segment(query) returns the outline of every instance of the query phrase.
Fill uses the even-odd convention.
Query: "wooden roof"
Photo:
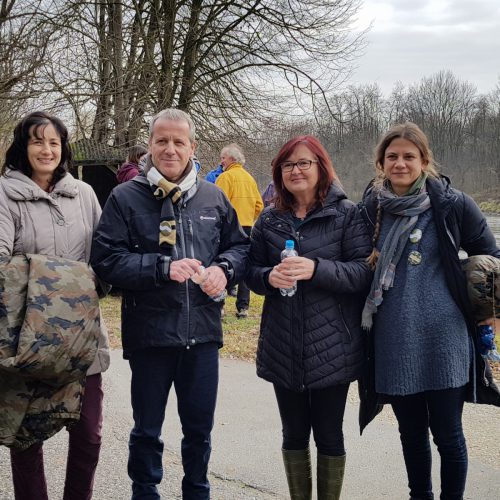
[[[73,162],[77,165],[115,165],[123,163],[125,161],[127,154],[126,150],[101,143],[92,139],[82,139],[70,144],[73,156]]]

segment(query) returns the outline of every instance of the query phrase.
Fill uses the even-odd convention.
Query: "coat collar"
[[[233,163],[227,166],[223,171],[226,172],[232,169],[236,169],[238,168],[242,169],[244,168],[242,164],[235,162],[233,162]]]
[[[335,205],[340,201],[348,198],[339,181],[334,181],[331,185],[325,200],[324,201],[322,206],[317,207],[311,212],[307,213],[307,218],[314,217],[312,218],[320,217],[328,211],[335,210]],[[267,207],[265,211],[273,214],[277,217],[283,219],[292,220],[293,216],[290,212],[281,212],[274,207]]]
[[[55,186],[51,193],[48,193],[42,189],[31,179],[18,170],[7,169],[5,173],[2,177],[2,182],[6,195],[11,199],[15,201],[32,201],[40,199],[46,199],[51,202],[59,196],[73,198],[77,196],[78,192],[78,187],[76,181],[70,173],[67,173]]]

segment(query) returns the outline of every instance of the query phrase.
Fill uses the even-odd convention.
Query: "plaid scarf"
[[[362,315],[362,327],[369,330],[373,322],[373,317],[383,300],[383,291],[387,290],[393,286],[396,267],[401,257],[410,233],[416,224],[420,214],[430,208],[430,200],[425,187],[425,182],[421,182],[417,193],[403,196],[396,196],[385,184],[377,194],[378,201],[383,211],[398,216],[385,239],[378,258],[370,291],[365,303]]]
[[[164,199],[161,209],[159,231],[159,246],[170,255],[176,242],[176,223],[174,211],[174,205],[178,203],[182,194],[190,189],[196,182],[196,172],[192,165],[189,171],[178,185],[169,181],[153,166],[150,156],[148,154],[147,165],[147,178],[151,186],[156,186],[154,196],[158,199]]]

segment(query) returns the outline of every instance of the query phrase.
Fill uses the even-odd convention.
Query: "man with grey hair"
[[[256,182],[250,173],[244,168],[245,158],[242,150],[238,144],[233,143],[226,146],[222,149],[220,157],[223,171],[216,179],[216,185],[222,189],[233,206],[237,213],[239,222],[247,235],[250,235],[251,229],[263,208],[263,202]],[[250,290],[242,280],[238,285],[238,289],[236,297],[236,306],[237,310],[236,315],[239,319],[248,317],[248,311],[250,303]]]
[[[162,459],[163,445],[161,433],[169,391],[173,383],[177,395],[179,415],[183,431],[182,452],[184,475],[182,482],[182,498],[190,500],[209,499],[210,491],[207,473],[218,381],[218,350],[222,343],[220,305],[212,299],[223,292],[228,282],[238,281],[244,274],[248,258],[249,240],[239,225],[235,210],[217,187],[197,177],[193,161],[195,146],[195,127],[189,115],[177,109],[166,109],[157,114],[151,122],[148,154],[144,173],[115,188],[108,199],[94,237],[91,260],[94,270],[100,278],[122,290],[122,339],[124,358],[129,360],[132,374],[131,391],[134,425],[130,435],[128,469],[132,484],[132,499],[160,499],[157,487],[163,477]]]

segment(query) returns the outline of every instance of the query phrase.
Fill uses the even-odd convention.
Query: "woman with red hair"
[[[360,376],[363,360],[361,313],[372,275],[365,259],[370,255],[370,241],[365,225],[354,203],[348,200],[341,186],[327,152],[318,140],[311,136],[301,136],[292,139],[283,146],[272,163],[273,179],[276,191],[275,204],[262,212],[251,233],[251,265],[247,282],[254,292],[265,296],[257,356],[257,375],[273,383],[283,427],[282,451],[291,499],[312,499],[312,485],[309,440],[312,429],[317,449],[317,487],[319,500],[334,500],[340,498],[345,465],[345,452],[342,425],[349,384]],[[299,256],[282,259],[280,254],[287,240],[293,240]],[[279,290],[294,287],[298,288],[292,297],[282,295]]]

